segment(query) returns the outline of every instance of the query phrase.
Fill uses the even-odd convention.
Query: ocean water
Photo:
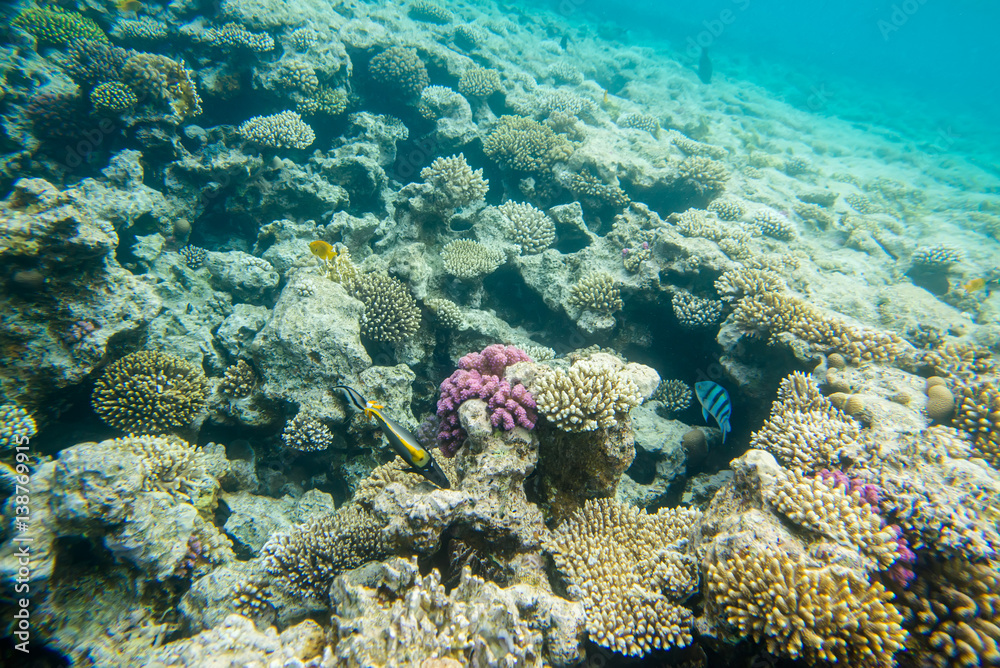
[[[0,667],[570,667],[1000,666],[1000,115],[1000,5],[970,0],[829,1],[390,0],[44,0],[5,4],[0,46]]]
[[[992,2],[949,3],[926,0],[903,2],[832,2],[796,3],[779,0],[726,0],[678,3],[639,2],[619,3],[568,0],[556,4],[560,12],[624,29],[621,40],[656,45],[696,65],[702,47],[708,47],[718,76],[760,84],[812,111],[890,127],[917,141],[980,156],[984,162],[996,165],[1000,143],[995,128],[996,109],[1000,100],[1000,55],[993,45],[993,34],[1000,19],[1000,9]]]

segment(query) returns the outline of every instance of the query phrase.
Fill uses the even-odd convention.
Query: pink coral
[[[470,353],[459,360],[459,369],[441,383],[436,415],[440,418],[438,437],[442,454],[450,458],[465,441],[466,435],[458,420],[458,408],[465,400],[480,399],[487,402],[491,423],[494,427],[509,430],[517,426],[532,430],[536,420],[536,404],[529,391],[519,383],[513,386],[502,377],[507,367],[518,362],[532,361],[525,352],[515,347],[496,344],[489,346],[480,353]]]

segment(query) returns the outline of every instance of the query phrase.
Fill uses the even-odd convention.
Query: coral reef
[[[471,240],[460,239],[448,243],[441,251],[441,256],[445,270],[451,275],[464,279],[476,279],[492,273],[506,260],[500,252],[482,244]]]
[[[285,111],[271,116],[258,116],[250,119],[239,126],[238,132],[244,139],[266,147],[303,149],[309,147],[315,140],[315,134],[311,127],[303,121],[298,113],[290,111]]]

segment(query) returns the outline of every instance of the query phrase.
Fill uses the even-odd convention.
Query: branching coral
[[[64,10],[56,6],[49,7],[29,7],[21,11],[13,20],[11,25],[33,35],[41,45],[65,46],[76,40],[90,40],[108,42],[108,37],[94,21],[78,13]]]
[[[870,583],[859,578],[850,571],[832,566],[815,567],[804,557],[792,557],[771,548],[736,555],[720,563],[709,563],[706,571],[707,595],[726,620],[743,636],[750,636],[759,641],[764,638],[771,653],[806,659],[809,663],[828,662],[856,666],[893,666],[895,653],[903,648],[906,634],[901,625],[902,617],[892,603],[893,595],[878,583]]]
[[[978,454],[996,468],[1000,469],[1000,391],[993,381],[984,381],[962,387],[958,415],[955,422],[958,427],[971,435]]]
[[[126,62],[122,69],[122,78],[133,90],[140,100],[164,103],[169,106],[175,119],[180,120],[199,115],[202,111],[200,98],[197,92],[191,72],[180,63],[158,54],[134,53]]]
[[[37,433],[37,427],[35,421],[27,411],[15,404],[5,404],[0,407],[0,450],[6,449],[25,444]]]
[[[282,440],[286,446],[304,452],[309,452],[325,450],[333,444],[334,438],[333,434],[325,424],[315,417],[300,411],[294,418],[288,421],[282,433]]]
[[[509,431],[517,425],[530,430],[535,427],[535,399],[523,384],[512,383],[503,377],[507,366],[532,360],[525,352],[515,347],[494,344],[477,353],[471,353],[459,359],[459,368],[440,384],[440,395],[437,405],[437,415],[440,420],[438,438],[442,453],[451,457],[464,442],[467,436],[459,421],[458,409],[463,402],[472,399],[480,399],[487,402],[487,407],[493,427]]]
[[[624,363],[610,355],[600,354],[576,361],[566,370],[558,368],[543,368],[530,382],[530,388],[535,398],[539,412],[560,429],[572,432],[587,431],[614,426],[635,406],[640,404],[643,397],[636,383],[625,369]]]
[[[585,276],[571,288],[568,304],[582,310],[588,309],[600,313],[609,314],[621,310],[623,305],[618,287],[613,276],[604,272],[595,272]]]
[[[427,167],[420,171],[420,175],[426,183],[434,188],[434,197],[440,199],[444,205],[453,208],[463,207],[481,201],[486,195],[489,189],[489,181],[483,178],[483,169],[473,171],[466,161],[463,153],[448,157],[438,157]]]
[[[420,311],[408,288],[399,280],[381,272],[370,272],[361,275],[351,282],[349,289],[352,295],[364,304],[365,309],[361,321],[361,333],[374,341],[389,342],[398,342],[410,337],[416,332],[420,324]]]
[[[693,396],[691,388],[681,380],[674,379],[672,380],[665,380],[661,382],[657,389],[650,398],[650,401],[656,401],[662,403],[665,411],[669,414],[676,413],[686,410],[690,405]]]
[[[465,320],[461,310],[455,303],[447,299],[439,298],[424,299],[424,304],[435,316],[439,324],[446,329],[461,329],[465,323]]]
[[[514,243],[518,244],[524,253],[532,254],[542,252],[554,242],[556,230],[553,221],[542,211],[527,203],[516,203],[509,200],[498,207],[508,222],[507,229],[507,234]]]
[[[219,381],[218,389],[221,394],[237,399],[245,398],[251,394],[256,384],[256,375],[250,365],[244,360],[240,360],[235,364],[230,366],[225,370],[223,378]]]
[[[723,302],[701,298],[686,292],[676,292],[672,299],[673,310],[676,318],[683,327],[693,329],[714,326],[722,319]]]
[[[271,537],[261,549],[264,569],[275,576],[296,595],[326,600],[332,579],[340,573],[385,556],[385,551],[380,536],[381,524],[373,515],[356,505],[348,505],[331,514],[320,517],[298,527],[291,533],[280,533]]]
[[[728,172],[722,163],[704,156],[693,156],[684,159],[678,166],[677,176],[678,180],[687,185],[701,195],[710,196],[720,193],[724,189],[729,177]]]
[[[568,142],[557,135],[548,127],[528,118],[507,115],[501,116],[495,127],[483,141],[484,153],[505,169],[516,172],[545,173],[550,171],[555,163],[568,159],[572,152],[572,147]]]
[[[372,59],[369,66],[372,77],[375,81],[408,97],[417,97],[429,83],[429,77],[425,66],[414,48],[394,46],[387,49]]]
[[[285,111],[271,116],[256,116],[246,121],[238,127],[238,132],[243,139],[265,146],[275,148],[286,148],[305,149],[315,141],[315,134],[312,128],[302,120],[298,113],[291,111]]]
[[[110,365],[95,383],[92,399],[93,408],[105,423],[117,429],[134,434],[158,434],[190,426],[198,417],[205,405],[208,395],[207,382],[201,370],[181,359],[155,351],[140,351],[126,356]]]
[[[907,342],[894,333],[848,325],[837,319],[823,314],[799,298],[773,293],[763,293],[739,299],[734,313],[736,322],[745,331],[769,332],[773,337],[781,333],[788,333],[811,344],[820,351],[841,353],[856,365],[864,361],[890,363],[912,350]]]
[[[479,98],[486,97],[502,89],[499,73],[494,70],[478,67],[473,67],[463,71],[458,84],[458,89],[461,94],[467,97]]]
[[[654,650],[685,646],[691,642],[692,612],[678,604],[697,589],[697,568],[693,559],[682,554],[686,536],[700,515],[696,510],[664,509],[653,515],[610,499],[594,499],[587,502],[546,538],[544,546],[553,555],[557,567],[568,580],[570,597],[582,601],[586,612],[588,633],[593,642],[628,656],[644,655]]]
[[[468,279],[476,279],[489,274],[496,270],[505,260],[503,254],[497,250],[471,240],[460,239],[450,242],[443,248],[441,255],[445,270],[450,274],[459,278]]]

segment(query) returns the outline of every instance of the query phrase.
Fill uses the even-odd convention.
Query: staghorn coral
[[[253,142],[263,146],[274,148],[286,148],[305,149],[315,141],[315,134],[311,127],[303,121],[298,113],[291,111],[286,111],[268,116],[256,116],[246,121],[239,126],[238,133],[244,140]]]
[[[364,305],[364,311],[361,321],[361,333],[374,341],[385,342],[398,342],[410,337],[416,332],[420,324],[420,310],[410,292],[401,281],[382,272],[371,272],[360,274],[345,284],[351,294]],[[338,259],[343,257],[343,253],[338,255]]]
[[[502,86],[499,73],[495,70],[479,67],[473,67],[463,71],[458,84],[458,91],[466,97],[479,98],[484,98],[502,90]]]
[[[508,237],[521,248],[522,252],[529,254],[534,254],[542,252],[554,242],[556,232],[554,223],[545,213],[528,203],[516,203],[511,200],[500,205],[498,209],[507,221],[506,231]]]
[[[381,523],[369,512],[352,503],[342,507],[333,513],[319,517],[296,527],[293,532],[274,534],[261,549],[263,568],[278,579],[280,584],[298,596],[326,600],[332,581],[338,574],[387,555],[380,537]]]
[[[424,304],[435,316],[439,324],[446,329],[461,329],[465,324],[465,320],[461,310],[455,303],[450,300],[441,298],[424,299]]]
[[[506,259],[500,251],[471,240],[460,239],[448,243],[441,251],[441,257],[446,271],[453,276],[464,279],[478,279],[495,271]]]
[[[37,426],[31,415],[23,408],[15,404],[0,405],[0,451],[26,444],[37,432]]]
[[[555,134],[550,128],[531,119],[517,116],[504,115],[500,117],[496,125],[483,142],[483,151],[504,169],[517,172],[542,173],[550,172],[556,162],[567,160],[572,153],[572,147],[568,142]]]
[[[985,380],[978,383],[963,386],[961,390],[958,414],[955,421],[956,426],[969,434],[973,439],[974,447],[978,455],[987,461],[995,468],[1000,469],[1000,393],[994,381]]]
[[[413,98],[418,97],[423,89],[429,85],[429,78],[425,65],[414,48],[394,46],[387,49],[372,59],[369,65],[369,69],[372,77],[376,82],[407,97]]]
[[[11,23],[13,27],[21,29],[35,37],[41,46],[65,46],[76,40],[90,40],[108,43],[108,37],[104,32],[93,20],[78,13],[62,9],[57,6],[29,7],[18,13]]]
[[[678,604],[698,588],[697,568],[694,560],[682,553],[688,532],[701,516],[696,510],[664,509],[653,515],[610,499],[591,499],[544,539],[544,548],[553,554],[556,566],[568,581],[570,597],[583,603],[591,641],[627,656],[641,656],[654,650],[682,647],[691,642],[692,612]]]
[[[282,441],[287,447],[304,452],[312,452],[326,450],[334,443],[334,435],[324,423],[315,417],[300,411],[296,416],[287,422],[282,434]]]
[[[91,405],[100,418],[111,427],[133,434],[157,434],[191,426],[199,416],[206,403],[208,392],[207,382],[202,371],[180,358],[154,351],[141,351],[130,354],[111,364],[95,382]]]
[[[725,561],[708,563],[706,571],[707,596],[719,610],[721,615],[740,635],[753,637],[757,642],[766,637],[768,652],[804,659],[810,663],[827,662],[856,666],[893,666],[895,653],[903,647],[906,635],[901,626],[902,617],[891,601],[894,596],[879,583],[870,583],[856,576],[853,572],[833,566],[817,566],[802,556],[790,556],[772,547],[735,554]]]
[[[224,375],[218,386],[218,391],[223,395],[237,399],[247,398],[251,393],[256,385],[256,375],[252,368],[246,361],[241,359],[235,364],[231,365],[225,370]]]
[[[448,157],[438,157],[427,167],[421,170],[420,175],[425,182],[434,188],[434,198],[438,200],[445,206],[452,208],[459,208],[482,201],[489,189],[489,181],[483,178],[483,169],[473,171],[466,161],[463,153]]]
[[[769,451],[784,465],[809,471],[818,471],[825,468],[836,469],[847,468],[865,457],[862,433],[858,423],[833,406],[829,399],[821,395],[814,381],[801,373],[793,373],[782,381],[779,387],[777,400],[772,404],[771,412],[764,425],[751,435],[751,448]]]
[[[591,431],[615,426],[635,406],[641,403],[643,397],[636,382],[620,360],[607,354],[597,354],[574,362],[568,369],[543,367],[528,384],[534,397],[539,413],[561,430],[570,432]]]
[[[997,562],[973,563],[963,558],[938,562],[930,565],[910,588],[897,593],[898,604],[904,615],[903,627],[910,633],[906,649],[911,656],[903,661],[904,665],[958,668],[971,668],[1000,665],[1000,569]]]
[[[178,121],[198,115],[202,112],[200,97],[197,92],[191,71],[186,69],[183,64],[161,55],[144,53],[133,53],[122,67],[122,80],[132,88],[136,95],[144,104],[148,101],[165,104],[171,109],[173,120]]]
[[[675,316],[682,327],[693,329],[713,326],[719,323],[722,317],[723,307],[723,302],[715,300],[704,299],[686,292],[676,292],[672,299],[672,305]]]
[[[604,314],[610,314],[623,309],[623,304],[618,287],[613,276],[605,272],[595,272],[585,276],[571,288],[568,304],[580,310],[590,310]]]
[[[961,343],[946,342],[924,352],[919,359],[920,363],[928,368],[934,375],[965,380],[972,380],[978,375],[996,373],[996,365],[992,358],[990,351]]]

